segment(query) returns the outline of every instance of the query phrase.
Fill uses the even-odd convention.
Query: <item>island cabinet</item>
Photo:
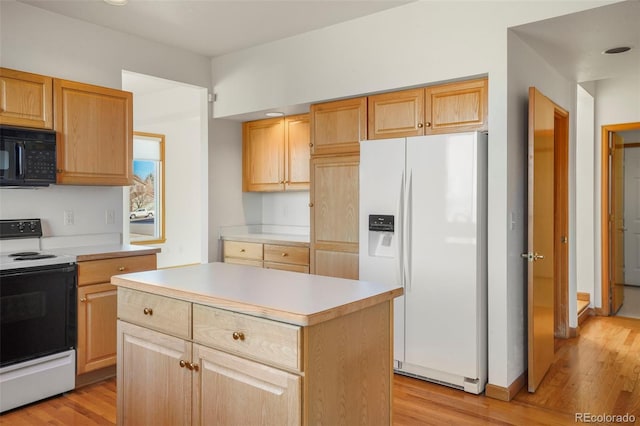
[[[304,190],[309,190],[309,156],[310,148],[309,117],[308,113],[287,117],[259,120],[243,123],[243,190],[261,192]]]
[[[118,286],[118,371],[117,424],[122,425],[214,425],[391,424],[392,354],[392,299],[403,293],[402,289],[367,283],[218,263],[163,271],[156,274],[130,274],[114,277],[112,282]]]
[[[482,78],[420,88],[368,96],[368,139],[384,139],[446,133],[488,130],[488,78]]]
[[[53,129],[53,81],[52,77],[4,68],[0,68],[0,124],[47,129]]]
[[[57,134],[57,184],[126,186],[132,184],[133,144],[133,102],[132,93],[124,91],[59,79],[54,79],[55,127]]]
[[[156,254],[147,254],[146,255],[121,257],[97,260],[78,261],[78,298],[77,375],[76,386],[81,386],[115,374],[116,350],[117,288],[110,283],[111,276],[128,272],[152,270],[156,269]]]

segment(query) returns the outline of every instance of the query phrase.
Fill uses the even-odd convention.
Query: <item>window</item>
[[[130,188],[129,197],[129,212],[130,240],[131,244],[142,243],[165,243],[164,228],[164,145],[165,135],[140,132],[134,132],[133,151],[133,184]]]

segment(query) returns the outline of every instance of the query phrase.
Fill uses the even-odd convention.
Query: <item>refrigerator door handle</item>
[[[397,247],[397,266],[398,282],[403,287],[405,287],[404,255],[405,251],[404,246],[404,214],[405,192],[405,173],[403,169],[401,176],[400,187],[397,212],[398,210],[398,215],[397,234],[398,238]]]
[[[407,290],[411,290],[411,265],[412,261],[411,257],[411,247],[412,217],[411,213],[412,205],[412,172],[410,169],[406,189],[404,206],[403,235],[403,262],[404,268],[405,286]]]

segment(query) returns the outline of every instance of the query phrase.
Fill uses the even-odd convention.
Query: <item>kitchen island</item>
[[[281,425],[316,424],[391,424],[393,298],[402,295],[402,288],[389,285],[222,263],[211,263],[178,268],[113,276],[112,283],[118,286],[118,425],[158,424],[206,424]]]

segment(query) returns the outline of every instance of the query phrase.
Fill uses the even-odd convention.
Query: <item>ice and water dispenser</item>
[[[393,215],[375,215],[371,214],[369,218],[368,247],[368,254],[372,257],[396,257],[396,239]]]

